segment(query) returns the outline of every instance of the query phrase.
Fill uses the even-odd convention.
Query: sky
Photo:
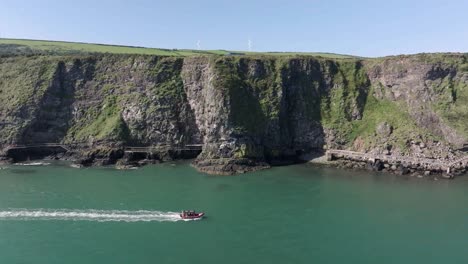
[[[269,51],[331,52],[371,57],[426,52],[468,52],[468,0],[421,1],[401,0],[374,1],[368,0],[309,0],[269,1],[242,0],[230,1],[216,0],[172,1],[152,0],[134,0],[130,1],[112,0],[0,0],[0,37],[73,41],[164,48],[211,49]]]

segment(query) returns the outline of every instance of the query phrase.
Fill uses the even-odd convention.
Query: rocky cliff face
[[[468,126],[466,122],[468,118],[467,106],[468,94],[468,75],[467,56],[435,54],[431,55],[423,55],[391,58],[383,60],[378,63],[369,63],[368,75],[374,90],[374,99],[396,103],[401,109],[405,111],[408,118],[408,122],[412,122],[417,126],[417,130],[409,130],[404,134],[399,136],[402,143],[407,143],[399,150],[412,155],[434,158],[452,158],[453,152],[451,148],[459,148],[466,144],[468,136]]]
[[[452,150],[468,142],[468,56],[457,54],[431,54],[363,60],[346,59],[332,60],[310,57],[255,57],[245,56],[221,57],[213,56],[181,58],[127,55],[57,56],[6,57],[0,59],[0,143],[4,150],[8,145],[59,142],[70,144],[77,143],[88,146],[86,155],[90,158],[112,156],[112,162],[125,157],[122,151],[114,152],[124,146],[157,146],[167,152],[186,145],[202,144],[204,148],[193,164],[202,171],[227,174],[267,167],[271,164],[295,162],[304,154],[329,148],[333,148],[401,155],[418,155],[437,158],[451,158],[459,154]],[[161,158],[165,154],[158,155],[144,157]]]

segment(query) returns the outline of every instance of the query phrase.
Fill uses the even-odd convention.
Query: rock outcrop
[[[450,160],[464,155],[456,150],[468,141],[468,54],[427,54],[370,59],[328,59],[316,57],[247,56],[161,57],[155,56],[102,54],[98,55],[55,56],[15,56],[0,58],[0,148],[5,150],[8,146],[44,143],[61,143],[74,145],[72,158],[81,159],[82,164],[112,164],[124,160],[164,160],[174,158],[195,158],[193,166],[208,173],[231,174],[266,168],[272,165],[298,162],[302,155],[330,148],[344,149],[391,155],[406,155]],[[157,152],[141,155],[125,154],[125,146],[153,147]],[[202,144],[201,152],[180,152],[184,145]]]

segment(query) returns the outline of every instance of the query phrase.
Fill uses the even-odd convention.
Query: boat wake
[[[45,166],[50,165],[50,163],[42,162],[32,162],[28,163],[15,163],[12,165],[19,166]]]
[[[148,211],[146,210],[131,211],[123,210],[95,210],[91,209],[85,210],[55,209],[10,209],[12,210],[0,211],[0,220],[21,220],[25,221],[34,220],[52,220],[75,221],[115,222],[168,222],[187,221],[186,219],[182,219],[177,212]]]

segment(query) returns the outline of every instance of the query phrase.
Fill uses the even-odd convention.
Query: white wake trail
[[[50,165],[50,163],[42,162],[32,162],[28,163],[15,163],[12,165],[17,166],[45,166]]]
[[[131,211],[125,210],[95,210],[91,209],[85,210],[55,209],[12,209],[10,210],[0,211],[0,220],[53,220],[76,221],[116,222],[150,222],[154,221],[163,222],[170,222],[185,221],[179,215],[179,213],[175,212],[150,211],[146,210]]]

